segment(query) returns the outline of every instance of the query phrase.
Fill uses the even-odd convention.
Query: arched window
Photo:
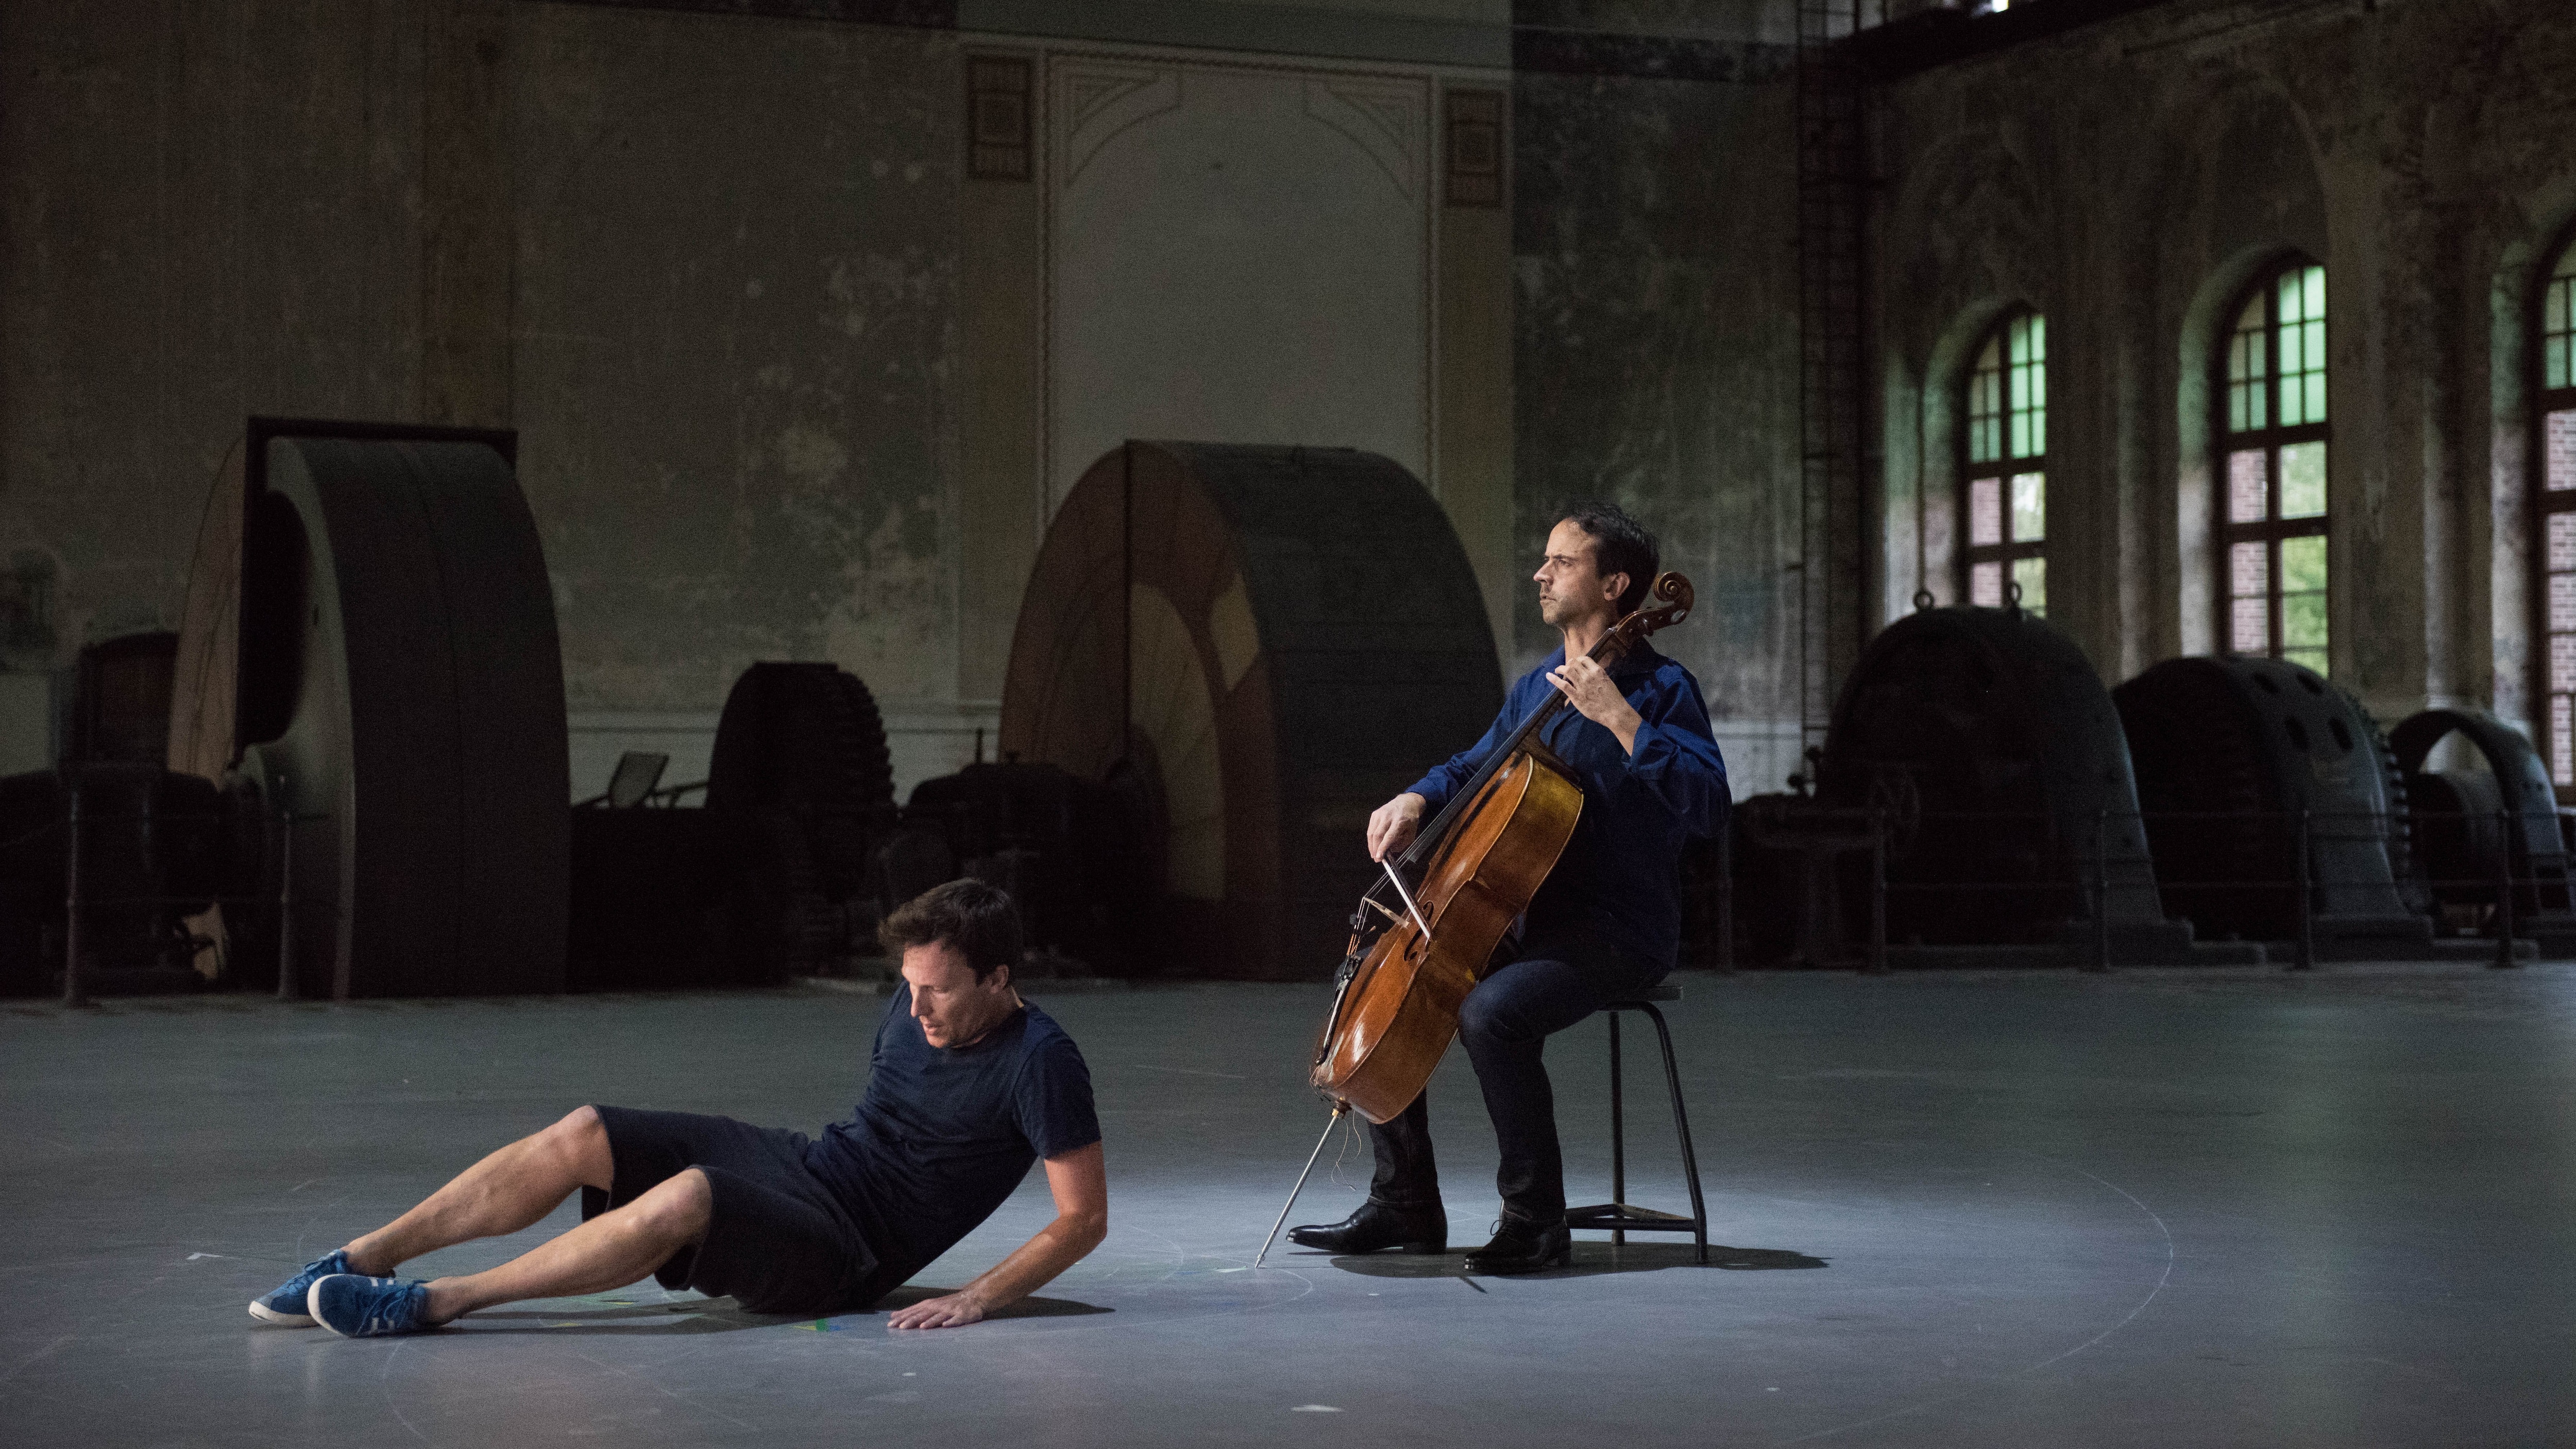
[[[2224,351],[2224,468],[2219,531],[2220,584],[2228,605],[2225,644],[2229,653],[2287,658],[2324,674],[2328,672],[2328,457],[2325,269],[2295,261],[2256,283],[2239,308]]]
[[[2572,241],[2557,258],[2543,295],[2540,340],[2537,456],[2541,463],[2541,488],[2536,491],[2535,573],[2538,577],[2538,632],[2543,644],[2546,745],[2553,779],[2558,786],[2576,786],[2576,664],[2576,354],[2576,276],[2576,241]]]
[[[2036,614],[2046,612],[2046,324],[2043,315],[2023,310],[2002,320],[1980,346],[1966,380],[1965,465],[1962,472],[1964,589],[1971,603],[1994,608],[2007,602],[2007,581],[2018,585],[2021,607]]]

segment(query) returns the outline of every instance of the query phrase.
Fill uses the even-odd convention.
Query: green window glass
[[[2221,632],[2228,651],[2288,659],[2324,674],[2329,671],[2330,589],[2327,293],[2323,267],[2295,261],[2267,274],[2250,287],[2235,311],[2218,363],[2223,403],[2217,563],[2226,610]]]
[[[2269,373],[2268,320],[2262,298],[2256,297],[2240,313],[2228,343],[2228,432],[2257,431],[2269,425],[2267,378]]]
[[[2004,407],[2002,350],[1998,339],[1989,338],[1978,354],[1968,382],[1968,456],[1971,463],[1993,462],[2002,456]]]
[[[2543,342],[2543,387],[2550,391],[2576,386],[2576,375],[2571,375],[2570,338],[2576,331],[2576,245],[2563,252],[2545,288],[2541,330]]]
[[[2006,327],[2009,358],[2009,412],[2010,456],[2018,461],[2045,453],[2046,395],[2046,320],[2035,313],[2014,317]]]
[[[2325,284],[2323,267],[2309,266],[2284,274],[2278,284],[2278,323],[2276,331],[2278,360],[2279,426],[2289,427],[2326,422]]]
[[[1969,603],[1994,608],[2016,600],[2026,612],[2046,612],[2046,323],[2043,315],[2020,309],[2004,317],[1980,342],[1963,382],[1965,418],[1961,499],[1961,585]]]
[[[2563,801],[2576,800],[2576,355],[2576,241],[2559,251],[2541,291],[2538,368],[2540,384],[2533,451],[2538,486],[2532,489],[2533,649],[2529,663],[2534,693],[2540,701],[2538,724],[2551,775]]]

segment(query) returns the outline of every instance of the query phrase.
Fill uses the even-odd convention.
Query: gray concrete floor
[[[1712,1268],[1675,1243],[1580,1245],[1571,1271],[1467,1282],[1449,1260],[1337,1259],[1293,1249],[1247,1266],[1324,1116],[1300,1085],[1317,989],[1223,985],[1041,998],[1084,1047],[1099,1091],[1113,1184],[1110,1240],[1021,1314],[963,1330],[893,1336],[876,1313],[785,1323],[655,1287],[486,1312],[434,1336],[361,1342],[253,1325],[242,1305],[307,1258],[398,1212],[479,1153],[589,1100],[723,1113],[812,1131],[855,1101],[877,1000],[816,993],[325,1006],[218,1000],[0,1009],[0,1443],[27,1444],[839,1443],[898,1439],[1060,1445],[1247,1443],[2430,1446],[2576,1443],[2576,966],[2187,973],[1690,976],[1674,1017],[1718,1244]],[[1492,1213],[1492,1140],[1456,1053],[1432,1089],[1456,1244],[1479,1243]],[[1602,1031],[1586,1025],[1551,1046],[1576,1201],[1607,1196]],[[1658,1087],[1632,1056],[1633,1200],[1678,1208],[1682,1186]],[[1049,1213],[1039,1178],[919,1281],[953,1286],[1025,1238]],[[1292,1222],[1337,1218],[1359,1199],[1366,1148],[1328,1153]],[[570,1209],[520,1239],[461,1247],[413,1265],[429,1274],[485,1266],[570,1223]]]

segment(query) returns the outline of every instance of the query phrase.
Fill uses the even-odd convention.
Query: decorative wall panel
[[[1033,64],[1027,57],[971,56],[967,60],[968,94],[967,126],[969,174],[974,179],[1027,181],[1033,175],[1031,97]]]
[[[1427,76],[1248,64],[1187,63],[1063,53],[1049,58],[1047,493],[1050,510],[1092,461],[1127,437],[1363,447],[1396,459],[1437,486],[1431,438],[1431,82]]]

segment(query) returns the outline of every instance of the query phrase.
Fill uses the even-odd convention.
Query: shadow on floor
[[[676,1302],[640,1302],[632,1305],[552,1310],[515,1308],[480,1311],[458,1321],[457,1327],[481,1333],[571,1333],[587,1335],[669,1335],[731,1332],[791,1323],[796,1319],[746,1313],[730,1297]]]
[[[839,1332],[951,1290],[908,1286],[891,1292],[871,1310],[822,1318],[749,1313],[728,1297],[547,1311],[524,1309],[488,1310],[471,1315],[464,1326],[485,1333],[567,1333],[601,1335],[668,1335],[718,1333],[787,1325],[801,1325]],[[1106,1314],[1113,1309],[1067,1300],[1032,1296],[986,1315],[988,1321]]]
[[[1569,1265],[1526,1276],[1537,1278],[1563,1278],[1701,1267],[1694,1248],[1686,1243],[1632,1243],[1625,1245],[1577,1240]],[[1430,1278],[1463,1276],[1464,1249],[1433,1256],[1388,1254],[1331,1257],[1331,1266],[1356,1275],[1383,1278]],[[1792,1250],[1729,1247],[1713,1243],[1708,1246],[1708,1268],[1741,1271],[1825,1268],[1827,1260]]]

